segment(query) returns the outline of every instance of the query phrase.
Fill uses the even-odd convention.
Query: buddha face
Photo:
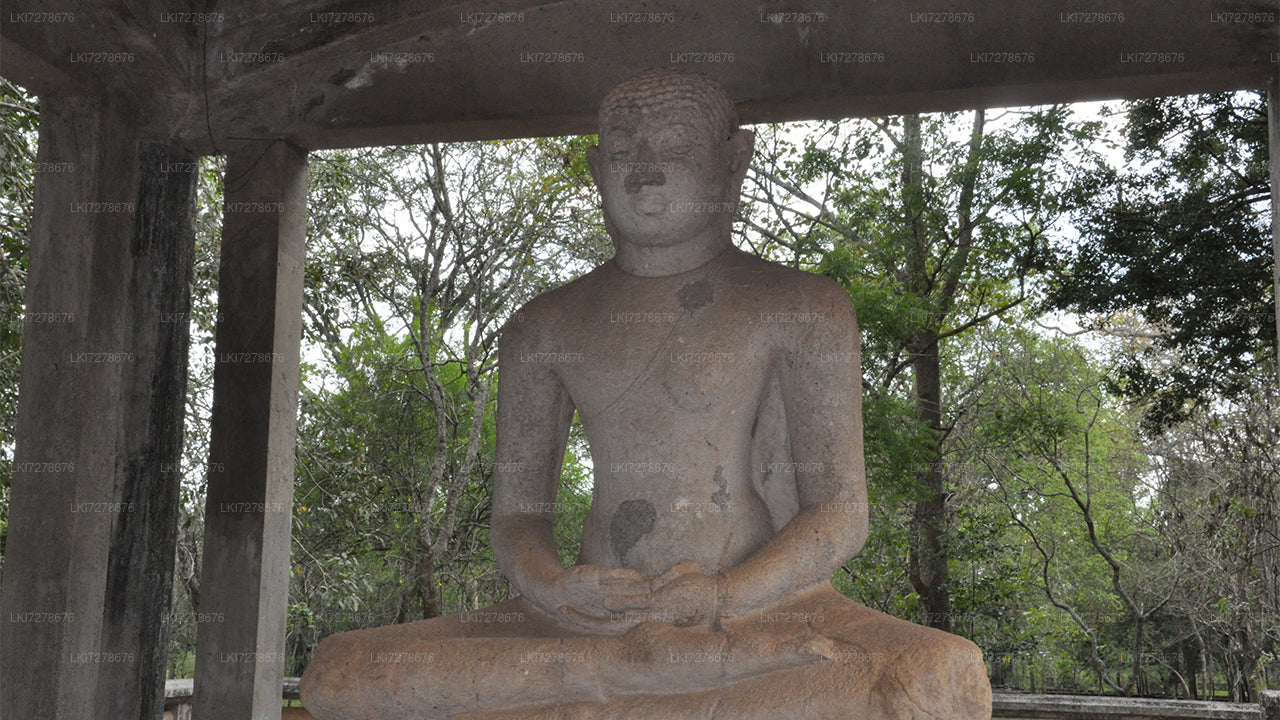
[[[588,151],[588,161],[601,194],[607,226],[615,241],[653,247],[669,246],[714,234],[727,234],[750,155],[753,137],[749,131],[733,130],[723,110],[716,107],[716,98],[702,99],[687,92],[643,93],[635,90],[607,101],[601,120],[599,146]]]

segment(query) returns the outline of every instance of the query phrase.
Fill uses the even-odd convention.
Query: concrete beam
[[[1108,13],[1072,12],[1058,4],[998,0],[855,3],[825,0],[742,3],[738,0],[675,0],[641,10],[622,0],[565,0],[557,2],[479,3],[428,12],[411,5],[375,8],[367,22],[354,5],[329,24],[317,24],[305,10],[336,9],[333,3],[300,3],[281,13],[252,19],[211,39],[208,67],[240,50],[238,68],[215,75],[207,103],[193,104],[175,131],[184,141],[208,151],[230,137],[281,138],[311,148],[595,132],[594,112],[604,91],[641,67],[674,66],[705,72],[719,81],[739,107],[743,122],[789,121],[1264,88],[1274,70],[1275,37],[1280,24],[1274,0],[1126,0],[1108,7]]]
[[[221,153],[234,138],[285,139],[302,148],[320,148],[594,132],[594,112],[603,91],[644,66],[674,66],[707,72],[727,89],[746,123],[820,119],[1265,88],[1274,72],[1278,14],[1274,0],[1125,0],[1094,11],[1016,0],[915,0],[911,3],[852,3],[833,0],[673,0],[639,10],[624,0],[450,0],[439,3],[365,3],[354,0],[296,0],[273,4],[225,0],[206,13],[169,10],[167,0],[83,0],[69,13],[49,13],[41,0],[11,0],[0,18],[0,72],[42,95],[65,94],[79,88],[122,95],[142,111],[141,136],[172,140],[201,153]]]
[[[0,76],[18,84],[31,93],[49,95],[72,96],[84,96],[90,94],[82,83],[82,79],[68,73],[52,64],[40,53],[30,51],[19,42],[9,36],[0,36]]]
[[[138,142],[132,120],[109,102],[83,98],[42,99],[36,194],[26,301],[14,469],[0,616],[0,717],[58,719],[155,718],[162,708],[167,644],[163,620],[170,605],[179,483],[193,249],[194,160],[182,151],[162,144]]]
[[[165,96],[198,86],[200,24],[174,21],[184,14],[162,6],[164,0],[89,0],[73,3],[50,3],[45,0],[7,0],[0,16],[0,74],[38,95],[68,94],[70,85],[97,94],[120,94],[130,97],[136,106],[143,97],[151,101],[164,100]],[[149,112],[165,108],[165,102],[155,102]]]
[[[285,5],[235,1],[220,3],[219,12],[227,19],[212,36],[206,57],[206,65],[215,85],[222,86],[235,79],[262,74],[277,76],[290,73],[290,67],[339,54],[356,55],[410,38],[456,28],[467,13],[481,10],[485,13],[530,13],[560,0],[485,0],[482,4],[471,0],[439,0],[429,3],[406,2],[373,4],[363,0],[312,0]],[[265,62],[227,62],[227,55],[259,50],[280,58]]]
[[[212,421],[201,594],[195,675],[195,717],[224,720],[268,720],[280,718],[287,605],[303,291],[306,191],[306,153],[285,143],[238,142],[230,146],[226,173]]]

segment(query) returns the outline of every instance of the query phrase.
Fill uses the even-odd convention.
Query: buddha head
[[[754,133],[739,128],[735,107],[718,84],[704,75],[668,69],[652,69],[639,73],[608,91],[599,111],[599,145],[588,149],[588,163],[602,197],[606,226],[615,244],[626,243],[655,248],[690,242],[728,242],[734,212],[753,150]]]

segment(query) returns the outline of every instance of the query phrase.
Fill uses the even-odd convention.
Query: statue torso
[[[544,352],[560,354],[554,367],[580,414],[591,449],[595,483],[592,506],[585,523],[580,563],[632,568],[652,576],[685,559],[697,560],[710,572],[732,567],[763,545],[775,532],[780,510],[768,502],[761,483],[785,484],[785,463],[777,463],[781,443],[775,431],[784,420],[777,392],[779,373],[786,372],[788,356],[810,327],[804,290],[805,274],[769,263],[734,249],[695,270],[667,277],[632,277],[609,263],[552,293],[561,312],[557,347],[542,346]]]

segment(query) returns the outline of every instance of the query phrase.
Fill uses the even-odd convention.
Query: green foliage
[[[24,313],[30,227],[34,201],[38,107],[36,99],[11,82],[0,78],[0,554],[3,550],[7,524],[8,490],[12,473],[14,426],[16,415],[20,370],[19,365]]]
[[[312,159],[311,202],[322,221],[313,227],[307,272],[307,336],[324,360],[307,373],[301,413],[295,539],[296,568],[292,590],[295,605],[308,607],[290,627],[292,655],[301,666],[318,640],[329,633],[482,607],[504,598],[509,590],[495,565],[488,536],[495,433],[493,428],[497,331],[510,312],[535,294],[567,280],[570,269],[598,255],[599,220],[586,203],[585,168],[574,165],[586,139],[570,138],[385,148],[319,154]],[[578,552],[576,536],[590,495],[589,474],[569,448],[556,529],[568,561]]]
[[[1099,162],[1083,170],[1080,184],[1091,192],[1079,196],[1074,213],[1083,240],[1071,255],[1048,300],[1053,307],[1094,314],[1103,328],[1135,311],[1151,329],[1152,341],[1128,348],[1114,374],[1115,389],[1149,406],[1146,416],[1149,429],[1167,427],[1190,416],[1196,406],[1215,396],[1238,398],[1250,390],[1252,373],[1258,365],[1274,366],[1276,346],[1271,241],[1266,209],[1270,196],[1265,99],[1261,93],[1236,93],[1192,97],[1142,100],[1129,104],[1125,168]]]
[[[950,343],[994,317],[1007,315],[1031,296],[1037,277],[1049,264],[1048,230],[1069,204],[1072,188],[1063,171],[1073,153],[1083,153],[1099,127],[1074,119],[1070,108],[1060,106],[1013,111],[991,120],[982,112],[821,123],[798,142],[776,125],[761,129],[763,156],[753,168],[745,215],[748,241],[767,252],[790,253],[793,263],[833,278],[847,289],[859,318],[862,340],[869,493],[877,509],[870,547],[884,548],[878,532],[906,533],[910,584],[894,611],[922,612],[931,624],[951,628],[951,593],[971,598],[977,594],[947,580],[955,553],[972,553],[983,545],[947,529],[958,520],[946,511],[948,497],[965,491],[955,476],[939,475],[940,460],[951,452],[948,435],[959,409],[952,403],[971,381],[957,376],[944,388],[937,370],[949,361]],[[854,563],[859,574],[884,580],[867,563],[889,559],[867,551]],[[853,577],[848,587],[856,598],[874,598],[877,592]],[[984,590],[992,590],[988,580],[969,575]]]
[[[1171,556],[1156,521],[1146,480],[1152,466],[1140,443],[1135,415],[1106,393],[1102,371],[1072,339],[1051,339],[1018,328],[992,328],[972,350],[972,371],[986,377],[962,423],[953,431],[962,450],[952,460],[984,483],[980,507],[1005,509],[1007,558],[1022,587],[1036,588],[1051,607],[1025,615],[1025,624],[1005,630],[1005,637],[1031,637],[1077,663],[1089,667],[1103,686],[1117,693],[1147,692],[1147,682],[1163,668],[1148,650],[1166,641],[1154,633],[1160,609],[1181,581],[1177,558]],[[1009,596],[1008,600],[1030,612],[1026,597]]]
[[[581,548],[582,529],[591,504],[593,481],[590,468],[582,463],[582,459],[589,457],[589,451],[579,418],[575,412],[569,443],[562,466],[561,483],[558,489],[554,522],[554,534],[562,563],[565,567],[574,566]]]
[[[1280,642],[1280,550],[1275,541],[1280,521],[1280,399],[1271,377],[1259,377],[1247,395],[1235,403],[1220,402],[1152,442],[1149,452],[1160,459],[1155,474],[1152,523],[1160,530],[1186,579],[1172,596],[1162,629],[1194,658],[1202,647],[1215,664],[1225,666],[1230,696],[1249,702],[1255,689],[1262,689],[1261,678],[1269,676]]]

